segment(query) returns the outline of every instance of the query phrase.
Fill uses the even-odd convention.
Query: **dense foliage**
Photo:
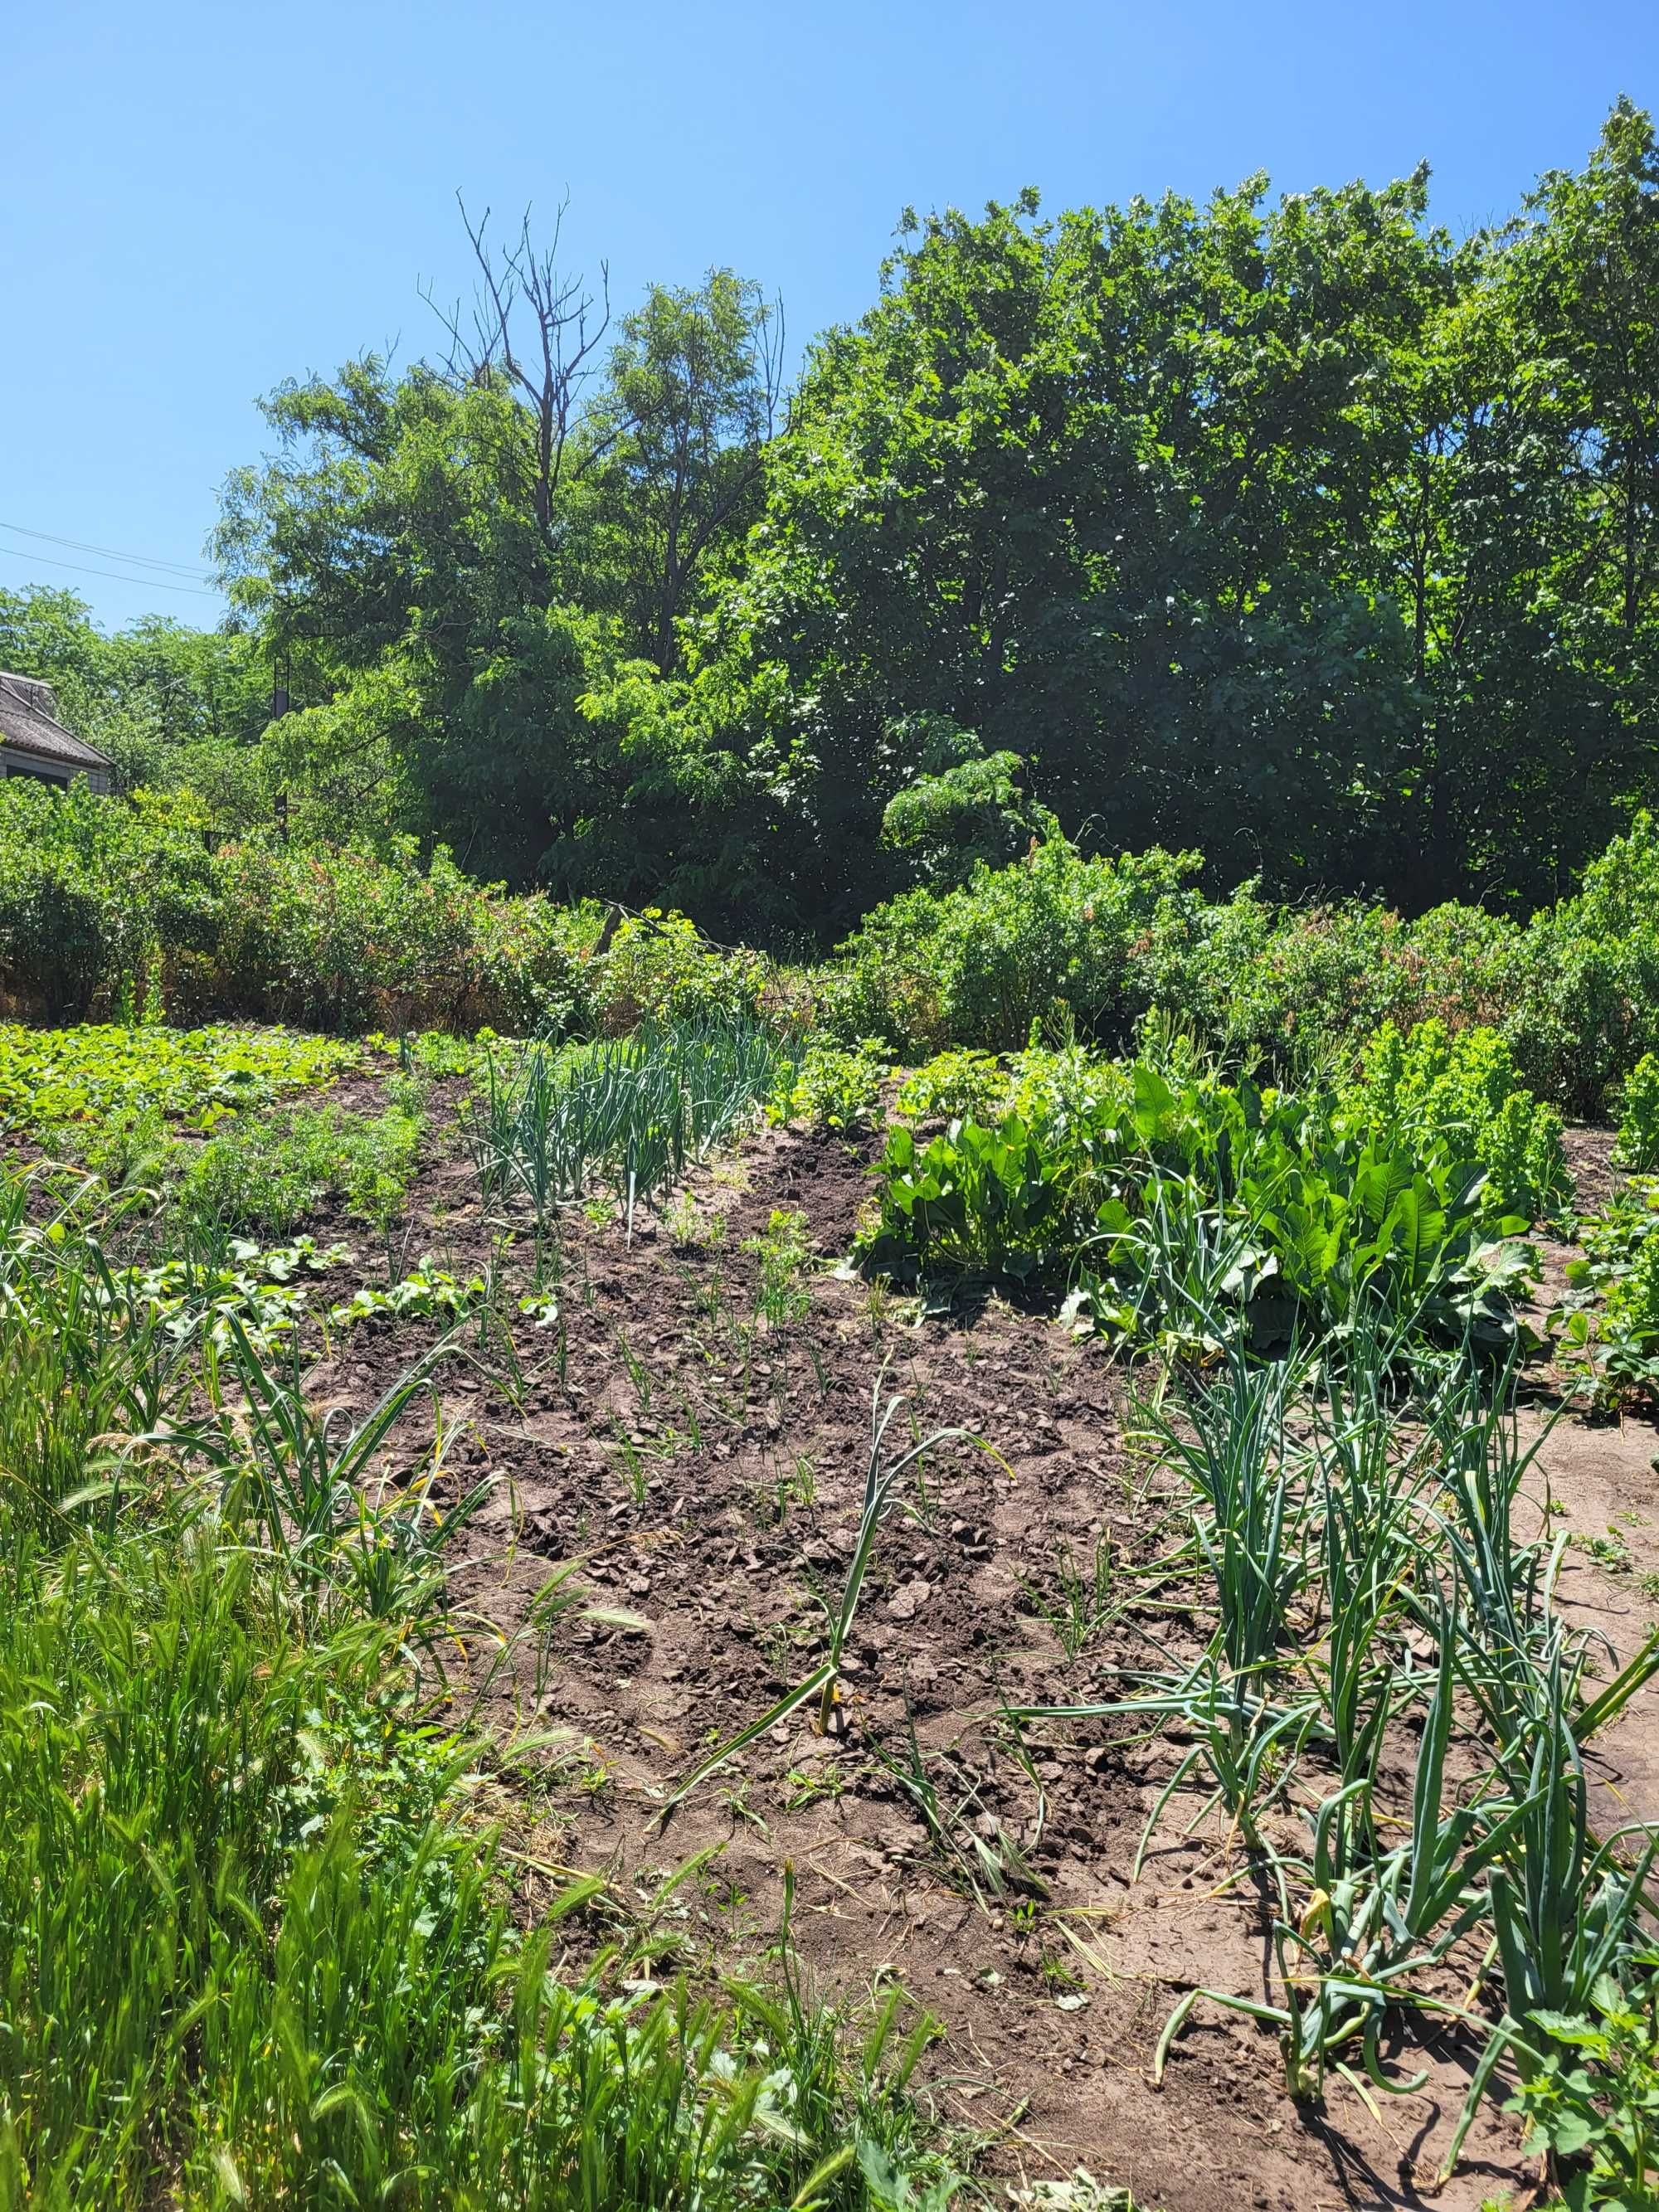
[[[681,906],[707,927],[772,944],[830,938],[908,885],[947,888],[1058,826],[1085,851],[1199,851],[1210,890],[1255,877],[1275,896],[1380,895],[1408,914],[1470,896],[1515,915],[1561,893],[1636,807],[1655,800],[1659,672],[1659,152],[1649,116],[1620,100],[1582,169],[1543,176],[1514,221],[1457,242],[1431,224],[1426,176],[1271,198],[1261,176],[1200,204],[1176,197],[1044,217],[1032,191],[982,215],[906,216],[871,311],[813,343],[786,406],[775,311],[757,285],[718,270],[694,289],[655,289],[615,325],[527,234],[505,248],[471,234],[484,283],[479,328],[399,373],[376,356],[280,390],[266,403],[276,450],[229,482],[217,550],[236,609],[230,633],[204,639],[162,623],[102,640],[64,593],[0,594],[0,661],[58,682],[68,709],[136,781],[191,787],[220,830],[288,823],[296,837],[446,843],[483,877]]]
[[[1451,1042],[1433,1024],[1405,1040],[1386,1029],[1366,1055],[1366,1074],[1343,1091],[1278,1092],[1219,1081],[1184,1051],[1124,1062],[1030,1051],[1010,1067],[1014,1104],[1003,1112],[959,1115],[925,1143],[903,1127],[890,1131],[880,1164],[880,1213],[865,1249],[868,1263],[910,1279],[958,1274],[1072,1290],[1066,1312],[1115,1340],[1208,1345],[1218,1311],[1237,1311],[1260,1347],[1341,1327],[1380,1306],[1402,1327],[1501,1346],[1512,1337],[1508,1294],[1525,1279],[1526,1261],[1506,1245],[1565,1192],[1559,1121],[1515,1083],[1499,1039],[1479,1030]]]

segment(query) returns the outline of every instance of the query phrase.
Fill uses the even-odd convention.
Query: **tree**
[[[888,804],[882,818],[882,842],[890,848],[911,854],[919,880],[939,890],[966,883],[977,865],[1004,866],[1036,837],[1058,831],[1054,817],[1030,805],[1018,787],[1024,763],[1010,750],[987,755],[975,733],[957,729],[943,718],[928,717],[926,726],[906,734],[919,743],[918,774]]]
[[[1369,538],[1402,436],[1379,393],[1407,384],[1425,321],[1444,294],[1443,242],[1419,228],[1426,184],[1420,175],[1377,195],[1357,186],[1287,201],[1264,214],[1260,179],[1199,209],[1179,198],[1040,222],[1034,193],[975,221],[955,212],[909,224],[871,314],[813,349],[788,430],[770,453],[767,513],[697,641],[700,655],[733,660],[779,702],[763,739],[782,804],[777,842],[803,912],[845,917],[889,886],[873,832],[919,764],[907,736],[939,715],[1028,759],[1034,799],[1101,845],[1204,841],[1224,878],[1260,871],[1284,884],[1338,879],[1361,864],[1412,725],[1409,659],[1396,608],[1379,590]]]
[[[277,449],[228,483],[216,548],[228,586],[296,710],[272,738],[272,756],[319,820],[333,814],[368,836],[410,831],[449,843],[478,871],[525,884],[573,866],[579,830],[622,801],[630,777],[622,756],[579,702],[599,695],[631,651],[676,665],[675,626],[714,563],[731,558],[758,504],[762,451],[778,398],[777,323],[757,287],[720,271],[699,293],[652,291],[604,356],[609,308],[557,264],[558,234],[538,247],[526,222],[508,250],[491,246],[485,220],[465,225],[480,277],[470,322],[459,307],[445,313],[446,356],[398,373],[375,355],[346,364],[336,377],[283,385],[264,404]]]
[[[616,608],[624,621],[630,652],[672,676],[681,665],[680,629],[710,571],[731,560],[761,511],[767,446],[778,428],[782,389],[783,322],[780,306],[768,301],[759,285],[716,269],[696,290],[653,285],[641,307],[623,318],[603,392],[584,423],[583,438],[600,455],[586,511],[588,586]]]
[[[111,757],[122,789],[184,781],[212,755],[248,750],[255,744],[270,714],[270,679],[255,638],[239,630],[199,631],[166,617],[149,617],[112,635],[98,627],[87,604],[71,591],[37,586],[20,592],[0,589],[0,667],[51,683],[67,725]]]
[[[1512,225],[1456,243],[1430,224],[1427,175],[1273,198],[1259,175],[1201,204],[1178,196],[1044,217],[1037,198],[906,219],[870,313],[815,342],[786,406],[781,315],[756,285],[717,269],[696,289],[655,288],[621,318],[524,228],[507,250],[466,222],[479,284],[471,318],[447,313],[445,357],[396,373],[374,356],[271,397],[278,452],[230,485],[219,545],[240,609],[271,672],[303,710],[270,739],[270,758],[331,811],[448,841],[487,873],[686,903],[722,929],[833,934],[920,871],[942,879],[1042,813],[1089,849],[1200,846],[1214,886],[1255,875],[1273,892],[1381,891],[1416,908],[1458,894],[1521,907],[1558,890],[1633,807],[1659,800],[1659,155],[1649,118],[1621,101],[1582,171],[1546,175]]]

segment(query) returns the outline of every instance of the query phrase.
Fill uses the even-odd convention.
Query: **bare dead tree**
[[[678,624],[711,545],[741,521],[763,483],[765,449],[787,416],[784,310],[726,271],[709,270],[703,295],[653,287],[641,309],[622,319],[620,343],[605,351],[611,325],[608,265],[601,264],[597,293],[558,265],[567,198],[558,206],[549,240],[535,242],[527,210],[514,241],[501,246],[489,238],[490,210],[474,222],[459,191],[456,198],[478,274],[471,301],[444,307],[424,286],[420,289],[449,339],[442,369],[455,387],[501,386],[526,412],[533,454],[527,489],[542,544],[554,554],[561,489],[622,453],[626,471],[629,530],[650,573],[633,580],[636,636],[666,672],[678,665]],[[740,331],[720,314],[722,281],[739,309]],[[660,310],[670,320],[653,361],[649,318]]]
[[[550,240],[538,247],[532,239],[530,211],[525,213],[516,242],[499,248],[487,239],[489,209],[474,223],[459,191],[456,201],[481,275],[468,317],[460,303],[446,310],[424,287],[421,295],[438,315],[451,341],[445,368],[454,381],[487,386],[501,376],[520,395],[532,418],[536,458],[532,499],[538,529],[550,547],[553,538],[553,520],[573,429],[580,417],[582,391],[599,364],[596,357],[611,323],[608,264],[602,264],[597,299],[580,276],[566,276],[558,267],[558,252],[568,197],[556,210]],[[580,467],[591,467],[611,440],[582,441]]]

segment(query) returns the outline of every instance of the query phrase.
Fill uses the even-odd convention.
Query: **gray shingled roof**
[[[57,719],[55,698],[49,685],[41,681],[0,671],[0,737],[4,747],[88,770],[110,768],[108,757],[62,726]]]

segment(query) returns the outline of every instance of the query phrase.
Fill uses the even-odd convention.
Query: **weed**
[[[1113,1563],[1109,1540],[1103,1532],[1096,1537],[1091,1562],[1079,1565],[1068,1540],[1061,1539],[1055,1550],[1054,1596],[1029,1583],[1021,1583],[1033,1607],[1049,1625],[1067,1658],[1073,1661],[1112,1618]]]
[[[1618,1531],[1609,1528],[1606,1535],[1600,1536],[1580,1533],[1573,1534],[1571,1541],[1575,1548],[1582,1551],[1606,1572],[1614,1575],[1630,1574],[1632,1571],[1632,1559],[1627,1544]]]
[[[803,1322],[810,1311],[810,1292],[804,1279],[812,1258],[805,1216],[797,1208],[773,1209],[764,1232],[745,1240],[741,1249],[758,1261],[756,1311],[772,1331],[780,1332]]]
[[[624,1332],[619,1327],[615,1333],[615,1340],[636,1398],[641,1414],[648,1414],[654,1389],[648,1364],[635,1352]]]
[[[841,1773],[833,1767],[823,1767],[810,1772],[792,1767],[785,1777],[785,1809],[792,1811],[803,1810],[816,1803],[837,1802],[845,1793],[846,1783]]]
[[[245,1119],[212,1137],[191,1162],[181,1183],[180,1203],[188,1212],[234,1230],[287,1234],[332,1194],[343,1198],[348,1212],[384,1238],[404,1206],[420,1137],[420,1124],[395,1109],[372,1120],[326,1108],[298,1109],[264,1119]]]
[[[665,1213],[665,1224],[672,1243],[679,1249],[714,1253],[724,1246],[726,1231],[726,1218],[723,1212],[705,1210],[689,1192],[683,1192],[671,1202]]]
[[[663,1826],[690,1791],[735,1755],[815,1697],[818,1699],[818,1732],[827,1733],[839,1698],[842,1658],[872,1560],[876,1538],[905,1474],[931,1449],[945,1442],[970,1436],[958,1427],[942,1430],[913,1444],[909,1449],[890,1460],[885,1456],[887,1434],[906,1400],[897,1394],[881,1405],[882,1377],[872,1388],[870,1446],[863,1509],[839,1607],[829,1618],[829,1653],[822,1663],[760,1718],[720,1743],[679,1782],[657,1817]]]

